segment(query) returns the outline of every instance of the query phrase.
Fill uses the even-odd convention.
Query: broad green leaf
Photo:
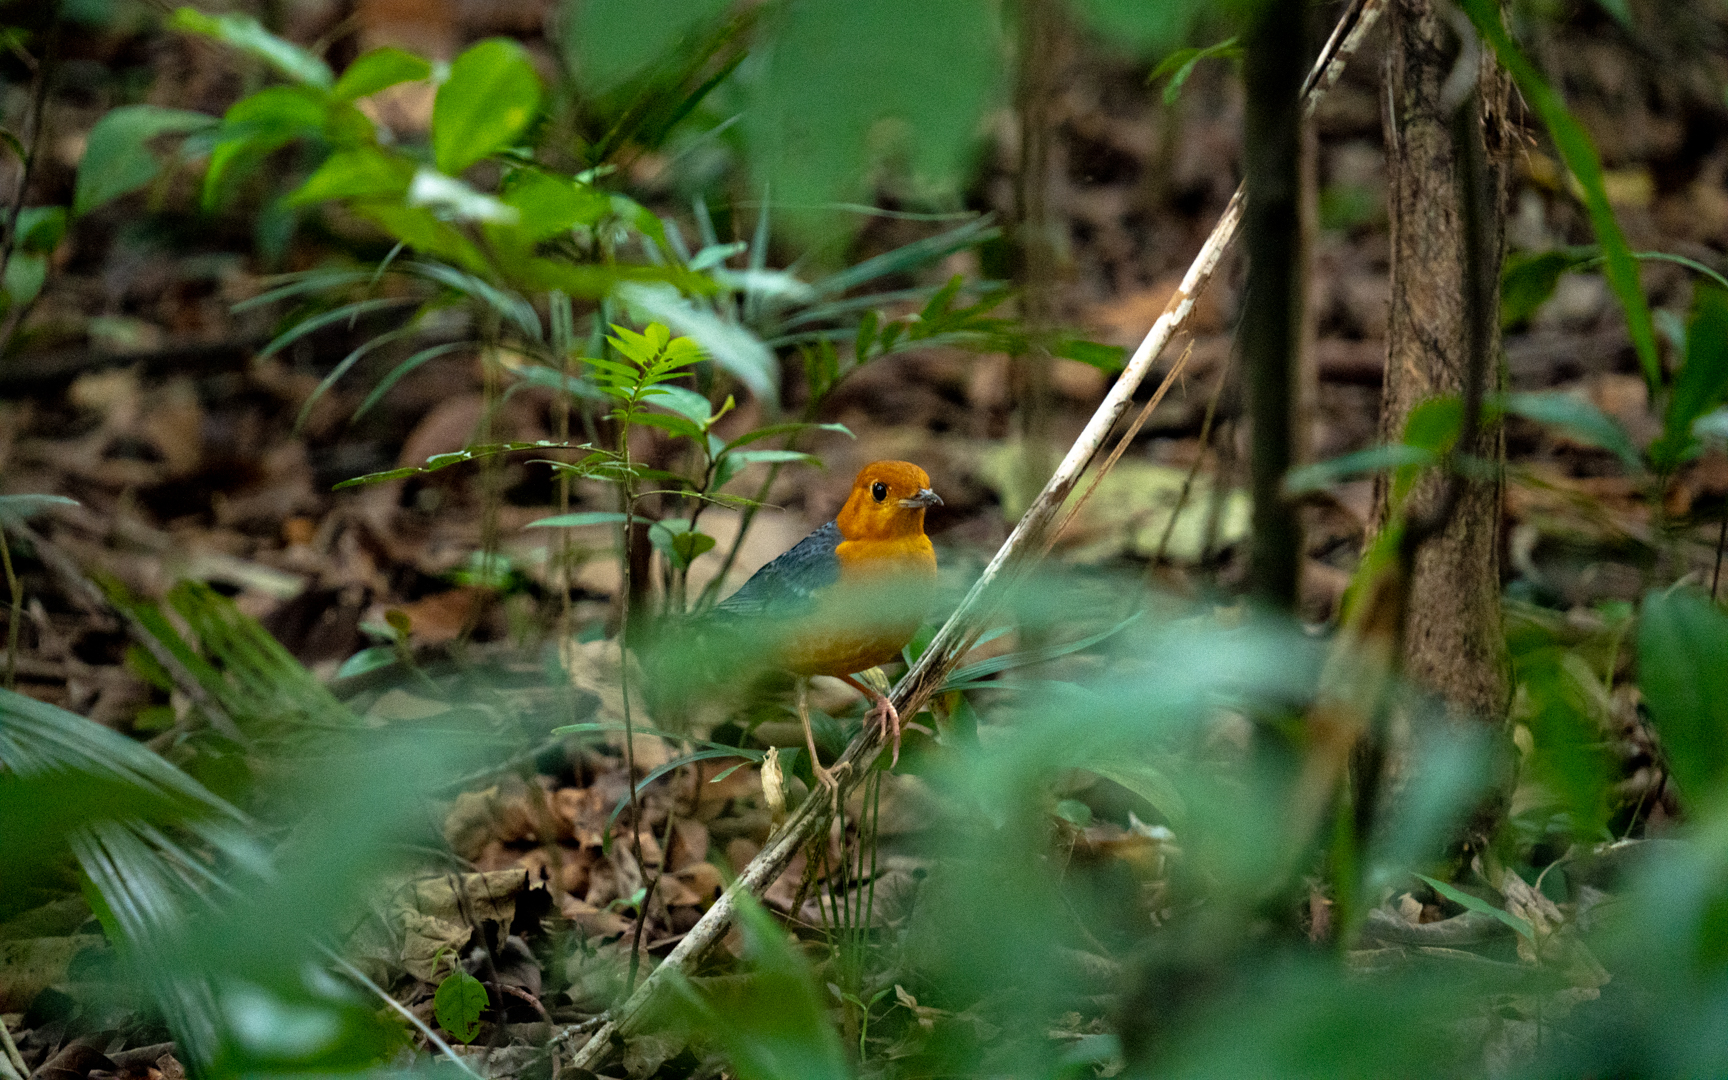
[[[1051,350],[1053,355],[1084,363],[1108,374],[1114,374],[1123,370],[1128,355],[1127,350],[1121,347],[1101,344],[1082,339],[1060,339]]]
[[[1167,0],[1151,5],[1142,0],[1074,0],[1074,10],[1108,46],[1139,56],[1161,55],[1182,45],[1196,19],[1211,8],[1202,0]]]
[[[1628,434],[1620,424],[1584,398],[1561,392],[1536,393],[1518,392],[1498,396],[1496,403],[1507,412],[1558,429],[1576,441],[1610,451],[1632,472],[1642,471],[1642,461]]]
[[[65,207],[55,206],[25,207],[19,212],[15,226],[16,247],[18,251],[46,254],[50,254],[57,248],[64,237],[67,226],[67,212]]]
[[[346,659],[337,670],[336,678],[346,678],[389,666],[397,661],[397,648],[390,645],[379,645],[360,650]]]
[[[1534,940],[1534,930],[1528,921],[1456,887],[1425,875],[1417,874],[1416,876],[1428,884],[1444,897],[1470,910],[1494,917],[1528,940]]]
[[[539,107],[542,93],[539,77],[525,51],[513,39],[495,38],[480,42],[459,55],[451,65],[449,78],[437,90],[432,121],[432,140],[436,165],[441,171],[454,177],[484,157],[514,144],[532,122]]]
[[[478,1035],[481,1015],[488,1006],[488,995],[483,983],[458,966],[441,981],[434,994],[434,1010],[439,1026],[452,1037],[465,1044],[471,1042]]]
[[[587,185],[537,170],[525,170],[512,174],[501,197],[503,202],[516,209],[519,215],[518,226],[530,242],[537,242],[565,233],[577,226],[593,227],[611,212],[610,196]]]
[[[293,80],[328,91],[335,81],[329,66],[321,59],[304,49],[269,32],[252,16],[238,14],[208,15],[188,6],[175,11],[168,24],[173,28],[210,37],[254,55]]]
[[[1701,280],[1695,285],[1692,314],[1687,327],[1685,361],[1675,376],[1664,418],[1664,433],[1649,449],[1652,465],[1659,471],[1670,470],[1694,454],[1698,445],[1693,435],[1693,423],[1728,398],[1728,293]]]
[[[1523,96],[1543,120],[1564,163],[1582,187],[1586,210],[1606,261],[1605,272],[1611,288],[1625,312],[1630,335],[1651,391],[1660,388],[1662,377],[1653,321],[1641,283],[1638,265],[1608,201],[1600,158],[1588,133],[1566,107],[1565,103],[1512,41],[1502,22],[1500,5],[1493,0],[1460,0],[1460,4],[1480,35],[1511,74]]]
[[[378,223],[393,236],[421,254],[438,257],[476,274],[489,274],[492,268],[480,249],[459,230],[424,208],[371,202],[355,204],[355,212]]]
[[[404,198],[416,169],[410,160],[374,147],[361,147],[332,153],[312,175],[288,197],[292,204],[307,204],[337,199],[391,200]]]
[[[706,396],[683,387],[667,384],[657,388],[660,392],[652,404],[670,410],[698,425],[706,424],[713,417],[713,410]]]
[[[654,523],[649,530],[649,539],[654,548],[660,551],[676,569],[686,569],[696,557],[716,547],[716,538],[692,529],[690,521],[683,519],[665,519]]]
[[[812,235],[854,229],[853,215],[814,217],[809,209],[838,201],[857,201],[873,192],[880,166],[895,169],[918,195],[951,193],[971,163],[985,113],[1006,83],[997,10],[976,0],[808,0],[774,9],[764,22],[773,44],[759,55],[763,66],[743,118],[757,188],[773,190],[783,226]]]
[[[369,51],[355,60],[343,73],[334,86],[333,95],[340,100],[353,100],[365,97],[399,83],[423,80],[431,76],[431,66],[425,59],[398,48],[388,46]]]
[[[1406,419],[1403,443],[1442,454],[1452,449],[1460,433],[1463,415],[1462,400],[1456,395],[1442,395],[1420,401],[1411,411]]]
[[[4,291],[8,310],[17,305],[29,304],[37,297],[46,281],[48,265],[47,257],[43,254],[26,252],[15,252],[6,268],[4,279],[0,286]]]
[[[730,6],[725,0],[588,0],[568,7],[564,44],[579,83],[589,94],[604,95],[632,78],[663,64],[704,25],[724,15]]]
[[[226,113],[210,158],[203,187],[202,203],[207,212],[215,208],[223,182],[234,165],[243,160],[255,161],[296,139],[324,133],[330,113],[328,96],[315,88],[304,86],[273,86],[251,95],[235,103]]]
[[[1728,775],[1728,661],[1728,615],[1701,590],[1684,586],[1647,593],[1640,615],[1637,642],[1639,689],[1660,740],[1665,759],[1686,798],[1694,807],[1721,800]]]
[[[152,140],[162,135],[191,133],[215,127],[217,119],[202,113],[144,105],[118,107],[104,115],[90,131],[77,176],[73,208],[74,216],[80,216],[112,200],[148,185],[161,173],[162,163],[148,147]]]
[[[1508,256],[1502,271],[1500,320],[1502,328],[1512,328],[1526,323],[1553,294],[1562,275],[1577,269],[1596,254],[1596,249],[1591,247],[1535,253],[1514,253]]]
[[[1610,792],[1617,775],[1616,763],[1603,743],[1601,732],[1609,721],[1609,695],[1600,678],[1577,650],[1555,644],[1553,636],[1525,633],[1521,642],[1507,635],[1516,689],[1511,723],[1524,725],[1535,746],[1520,768],[1551,797],[1540,811],[1550,815],[1556,807],[1565,811],[1573,838],[1585,844],[1613,838],[1606,833]]]
[[[1438,464],[1440,459],[1434,450],[1400,443],[1372,447],[1325,461],[1314,463],[1291,470],[1286,476],[1283,487],[1286,494],[1294,496],[1323,490],[1334,484],[1363,475],[1393,470],[1410,466],[1429,466]]]

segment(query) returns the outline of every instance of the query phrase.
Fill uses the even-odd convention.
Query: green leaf
[[[768,18],[773,43],[761,52],[762,68],[743,116],[757,190],[773,190],[784,227],[807,234],[853,230],[857,219],[851,215],[815,218],[807,208],[839,201],[855,201],[872,193],[881,167],[897,168],[920,194],[952,191],[967,173],[985,114],[1005,84],[1000,18],[992,6],[971,0],[810,0],[777,8]]]
[[[1086,803],[1072,799],[1059,800],[1053,811],[1055,816],[1079,828],[1085,828],[1091,825],[1093,821],[1093,814],[1091,808]]]
[[[74,499],[56,495],[27,493],[8,495],[0,495],[0,518],[16,521],[22,521],[57,506],[76,507],[82,505]]]
[[[1287,495],[1296,496],[1323,490],[1334,484],[1363,475],[1394,470],[1411,466],[1423,467],[1437,465],[1441,459],[1434,450],[1400,443],[1372,447],[1325,461],[1302,466],[1287,473],[1283,487]]]
[[[778,404],[779,364],[772,351],[744,327],[723,320],[711,312],[693,305],[670,286],[628,283],[619,287],[618,294],[637,314],[663,323],[698,345],[723,369],[737,378],[759,399],[771,406]]]
[[[1503,328],[1512,328],[1526,323],[1553,294],[1562,275],[1577,269],[1597,255],[1594,247],[1536,253],[1514,253],[1508,256],[1502,271],[1500,323]]]
[[[398,649],[391,645],[379,645],[360,650],[346,659],[337,670],[336,678],[345,678],[362,674],[388,666],[396,662]]]
[[[713,416],[712,407],[706,396],[683,387],[672,385],[663,385],[657,388],[659,393],[653,401],[654,405],[668,409],[691,421],[697,425],[705,425]]]
[[[621,512],[585,511],[547,517],[530,522],[524,527],[531,528],[540,527],[553,528],[582,527],[603,524],[615,524],[624,521],[627,515]]]
[[[610,213],[611,203],[607,195],[585,184],[537,170],[523,169],[512,175],[502,196],[503,202],[517,210],[519,215],[518,226],[530,242],[537,242],[566,233],[576,226],[593,227]]]
[[[64,237],[67,226],[67,209],[59,206],[25,207],[20,211],[15,224],[16,250],[41,254],[51,254],[59,245]]]
[[[290,203],[300,205],[338,199],[377,199],[388,200],[404,198],[415,173],[415,166],[409,159],[373,147],[362,147],[333,153],[288,198]]]
[[[1125,367],[1128,351],[1122,347],[1106,345],[1081,339],[1058,339],[1051,351],[1056,356],[1084,363],[1108,374],[1118,373]]]
[[[690,522],[684,519],[667,519],[653,523],[649,530],[649,539],[654,548],[660,551],[676,569],[685,569],[698,557],[717,546],[715,538],[699,531],[693,531]]]
[[[489,1005],[487,990],[480,981],[458,966],[441,981],[434,994],[434,1012],[440,1027],[451,1036],[464,1044],[472,1042],[479,1032],[481,1015]]]
[[[1163,0],[1153,5],[1140,0],[1074,0],[1074,10],[1104,42],[1137,56],[1161,55],[1180,46],[1188,36],[1192,25],[1200,14],[1217,10],[1205,0]]]
[[[832,432],[845,435],[855,440],[856,436],[844,424],[832,423],[790,422],[779,424],[769,425],[746,432],[725,445],[724,451],[731,451],[766,438],[812,430]]]
[[[561,449],[584,450],[591,449],[587,444],[575,445],[548,440],[538,440],[530,442],[512,442],[471,446],[459,451],[433,455],[421,467],[403,467],[348,479],[333,486],[333,491],[425,474],[484,457],[529,449]]]
[[[1728,398],[1728,293],[1701,280],[1695,285],[1692,312],[1687,328],[1685,361],[1675,376],[1665,414],[1663,435],[1649,448],[1652,465],[1659,471],[1669,471],[1698,452],[1698,444],[1693,434],[1694,423]]]
[[[30,303],[37,297],[46,280],[48,265],[47,257],[41,253],[14,253],[6,268],[4,279],[0,286],[4,291],[9,308]]]
[[[1608,202],[1600,159],[1588,133],[1566,107],[1562,98],[1549,86],[1509,36],[1501,20],[1501,9],[1496,0],[1459,0],[1478,33],[1487,42],[1514,79],[1524,97],[1543,120],[1564,163],[1583,188],[1585,207],[1606,260],[1606,276],[1625,313],[1630,335],[1652,393],[1661,386],[1662,376],[1653,321],[1641,283],[1638,264]]]
[[[1528,940],[1534,941],[1534,930],[1528,921],[1458,888],[1425,875],[1417,874],[1416,876],[1428,884],[1444,897],[1470,910],[1494,917]]]
[[[302,48],[270,33],[253,17],[240,14],[208,15],[189,7],[180,7],[168,21],[172,28],[210,37],[258,57],[284,75],[298,82],[326,90],[331,88],[335,80],[329,66],[321,59]]]
[[[1715,440],[1728,443],[1728,408],[1719,408],[1698,418],[1692,425],[1692,432],[1700,441]]]
[[[588,0],[570,8],[565,41],[579,84],[591,94],[604,95],[636,76],[651,72],[661,65],[702,26],[725,14],[729,6],[724,0]]]
[[[334,86],[333,95],[340,100],[354,100],[365,97],[397,84],[430,78],[431,66],[425,59],[398,48],[388,46],[369,51],[355,60],[343,73]]]
[[[1207,59],[1218,58],[1238,59],[1244,54],[1235,35],[1203,48],[1188,48],[1179,50],[1167,57],[1152,72],[1147,78],[1148,85],[1167,75],[1172,76],[1162,95],[1165,105],[1173,105],[1179,97],[1181,89],[1193,72],[1198,63]]]
[[[153,139],[166,134],[185,134],[215,127],[217,119],[202,113],[144,105],[135,105],[116,108],[102,117],[90,131],[77,176],[73,208],[74,216],[81,216],[114,199],[148,185],[161,173],[162,163],[148,147]]]
[[[738,893],[738,917],[749,974],[730,980],[710,980],[700,993],[685,979],[673,983],[687,1006],[697,1013],[700,1024],[723,1049],[738,1080],[850,1080],[846,1057],[806,960],[788,939],[788,934],[752,896]]]
[[[493,38],[478,43],[458,56],[451,64],[450,76],[437,90],[432,121],[432,139],[436,167],[453,177],[485,157],[514,144],[533,120],[541,102],[541,83],[532,63],[520,45],[511,39]]]
[[[1637,643],[1639,689],[1660,739],[1663,754],[1682,792],[1694,807],[1721,799],[1728,774],[1728,662],[1728,616],[1701,590],[1685,586],[1647,593],[1640,616]]]
[[[409,206],[429,208],[443,221],[462,221],[514,225],[520,216],[515,208],[488,194],[484,193],[453,177],[429,168],[421,168],[415,174],[409,186],[406,201]]]
[[[483,253],[457,228],[440,220],[425,208],[369,202],[354,205],[356,213],[377,223],[393,236],[420,254],[440,258],[459,268],[475,274],[490,274],[492,268]]]
[[[1619,423],[1583,398],[1560,392],[1539,393],[1519,392],[1499,396],[1495,402],[1507,412],[1559,429],[1574,440],[1612,452],[1632,472],[1642,471],[1642,460],[1630,437]]]

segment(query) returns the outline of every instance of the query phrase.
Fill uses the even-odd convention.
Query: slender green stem
[[[1720,580],[1725,548],[1728,548],[1728,508],[1725,508],[1724,514],[1719,531],[1719,535],[1712,578],[1711,591],[1712,600],[1716,599],[1718,586]]]
[[[7,635],[7,660],[5,674],[5,688],[11,691],[15,686],[16,661],[19,645],[19,631],[22,615],[23,595],[20,583],[15,572],[4,527],[0,523],[0,561],[3,565],[11,602]]]
[[[643,933],[647,920],[650,903],[664,874],[670,858],[670,847],[676,816],[675,800],[668,807],[667,819],[660,847],[660,860],[653,877],[647,884],[640,903],[632,940],[632,985],[640,952]],[[641,867],[640,848],[638,844],[638,866]],[[632,780],[632,791],[635,786]]]

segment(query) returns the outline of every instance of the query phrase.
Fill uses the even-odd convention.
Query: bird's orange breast
[[[863,671],[895,659],[921,625],[938,571],[931,541],[920,532],[915,535],[882,540],[847,540],[835,548],[841,571],[840,580],[819,598],[816,610],[787,629],[783,647],[783,663],[796,674],[841,676]]]

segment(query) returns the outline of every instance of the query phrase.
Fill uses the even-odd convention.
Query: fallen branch
[[[1239,186],[1175,293],[1049,481],[911,671],[897,685],[891,698],[900,715],[914,717],[976,641],[1000,598],[1042,554],[1043,542],[1055,517],[1120,418],[1165,346],[1186,320],[1236,234],[1241,218],[1245,191]],[[828,799],[807,798],[668,956],[573,1056],[572,1066],[592,1070],[634,1028],[664,981],[694,961],[727,930],[735,914],[740,893],[758,896],[781,874],[793,856],[827,818]],[[1307,114],[1335,81],[1378,17],[1385,0],[1356,0],[1341,18],[1303,86]],[[868,724],[832,768],[842,779],[841,799],[864,778],[884,744],[880,729]],[[567,1027],[557,1038],[567,1041],[579,1032]]]

